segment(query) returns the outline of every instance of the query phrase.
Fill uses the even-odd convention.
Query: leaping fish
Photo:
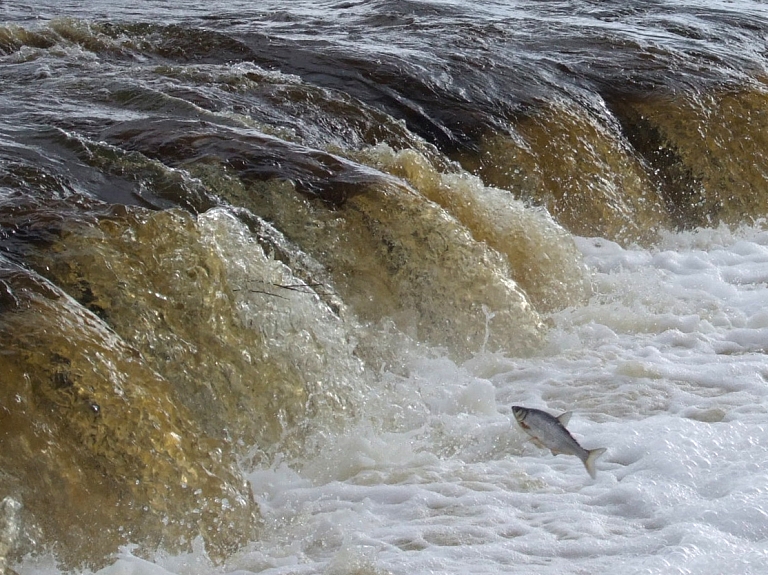
[[[583,463],[587,471],[592,478],[596,477],[595,462],[607,449],[601,448],[589,450],[584,449],[573,437],[565,427],[570,419],[572,412],[566,412],[557,417],[540,410],[518,406],[511,406],[514,416],[521,428],[530,436],[533,443],[542,448],[549,449],[553,455],[562,454],[576,455]]]

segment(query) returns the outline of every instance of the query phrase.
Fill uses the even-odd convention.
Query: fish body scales
[[[528,427],[525,431],[554,453],[576,455],[582,460],[586,458],[587,451],[579,445],[566,428],[562,425],[558,419],[542,411],[531,411],[525,421]]]

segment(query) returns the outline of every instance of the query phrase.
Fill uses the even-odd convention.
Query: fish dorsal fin
[[[559,416],[557,418],[561,425],[566,426],[570,420],[572,414],[571,410],[563,413]]]

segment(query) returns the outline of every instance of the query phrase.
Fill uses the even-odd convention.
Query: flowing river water
[[[768,568],[768,11],[760,0],[549,1],[371,0],[77,2],[2,0],[0,12],[0,573],[202,574],[635,573],[764,573]],[[554,455],[528,442],[511,415],[512,404],[574,414],[568,427],[586,448],[606,447],[593,481],[575,456]]]

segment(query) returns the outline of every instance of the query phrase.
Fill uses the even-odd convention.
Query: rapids
[[[763,572],[768,569],[767,396],[768,302],[768,85],[766,71],[767,10],[757,0],[544,2],[442,0],[91,2],[0,2],[0,533],[0,573],[427,573]],[[569,427],[585,448],[607,447],[593,482],[575,457],[554,457],[526,442],[510,415],[511,404],[575,413]]]

